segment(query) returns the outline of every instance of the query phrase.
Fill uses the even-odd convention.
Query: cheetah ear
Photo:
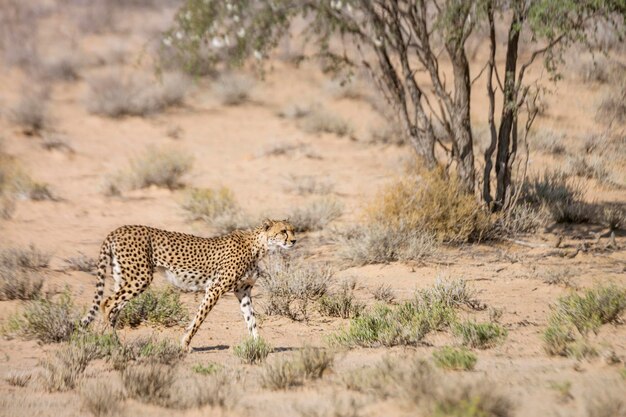
[[[272,220],[268,219],[265,219],[262,224],[262,226],[265,231],[268,231],[271,227],[273,224]]]

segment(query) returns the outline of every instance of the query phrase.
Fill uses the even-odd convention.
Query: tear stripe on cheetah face
[[[151,284],[156,268],[165,269],[170,282],[183,289],[189,291],[205,291],[204,299],[183,340],[184,347],[188,347],[189,342],[221,295],[228,291],[235,291],[249,331],[255,338],[257,333],[253,310],[251,304],[251,289],[260,273],[258,263],[271,248],[292,248],[296,241],[293,226],[286,220],[268,220],[253,230],[240,230],[218,237],[206,238],[144,226],[123,226],[110,233],[102,243],[98,265],[98,278],[93,305],[81,322],[85,327],[93,320],[98,310],[104,308],[103,312],[113,328],[120,311],[128,301],[142,293]],[[113,268],[114,293],[103,300],[103,296],[107,265]]]

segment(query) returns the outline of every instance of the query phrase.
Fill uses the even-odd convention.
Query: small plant
[[[549,387],[557,392],[561,401],[566,401],[574,398],[571,393],[571,389],[572,385],[570,381],[566,381],[560,382],[553,381],[549,383]]]
[[[545,284],[552,285],[562,285],[566,287],[576,287],[571,278],[573,272],[568,268],[564,268],[562,269],[555,269],[546,271],[542,279]]]
[[[49,392],[73,390],[76,387],[89,362],[95,358],[94,351],[86,345],[80,345],[68,344],[63,347],[52,356],[45,359],[41,363],[43,367],[42,380],[44,386]]]
[[[234,347],[234,354],[241,359],[242,362],[248,364],[255,364],[264,362],[266,358],[273,350],[273,349],[264,339],[260,337],[256,339],[252,338],[248,338],[238,345]]]
[[[23,132],[28,135],[34,135],[39,133],[50,124],[50,120],[48,110],[48,91],[32,91],[27,90],[18,103],[11,111],[11,117],[13,121],[21,127]]]
[[[365,305],[357,301],[356,301],[354,292],[356,285],[356,281],[352,280],[353,281],[346,280],[340,284],[339,291],[322,296],[319,301],[319,310],[322,315],[333,317],[338,317],[346,319],[356,317],[364,310]]]
[[[266,275],[261,277],[260,284],[268,298],[265,304],[265,313],[269,315],[278,315],[285,316],[293,320],[308,320],[310,303],[318,300],[327,293],[329,283],[334,274],[333,270],[325,264],[298,264],[279,257],[271,257],[268,262],[266,270]]]
[[[298,368],[306,379],[312,380],[321,378],[325,371],[333,367],[334,357],[334,353],[326,349],[318,348],[310,346],[306,346],[299,350],[295,360]]]
[[[531,136],[531,141],[535,149],[555,155],[562,155],[566,153],[566,139],[564,134],[546,130],[542,130]]]
[[[261,377],[262,387],[276,390],[301,385],[306,380],[312,380],[321,378],[325,371],[332,366],[334,359],[334,354],[324,349],[322,349],[306,346],[298,352],[295,358],[291,359],[280,358],[272,363],[266,364]]]
[[[353,130],[349,123],[332,113],[318,109],[312,109],[302,120],[300,125],[303,130],[308,133],[317,134],[325,133],[334,134],[340,137],[351,135]]]
[[[298,208],[288,217],[297,232],[303,232],[321,230],[330,222],[341,216],[343,209],[342,204],[333,198],[327,197],[315,200],[308,205],[302,208]]]
[[[215,363],[208,363],[207,365],[199,364],[193,365],[192,369],[195,373],[206,376],[208,375],[212,375],[216,373],[220,370],[221,370],[221,366]]]
[[[203,220],[210,223],[218,217],[236,212],[239,208],[232,193],[228,188],[223,187],[218,190],[208,189],[193,188],[187,191],[182,208],[189,212],[189,216],[191,220]]]
[[[144,322],[155,324],[159,324],[169,327],[179,325],[187,321],[187,313],[180,301],[180,294],[176,291],[168,287],[168,288],[161,290],[150,288],[128,302],[118,317],[118,325],[122,327],[126,326],[135,327]]]
[[[621,82],[603,94],[596,108],[596,119],[605,122],[611,122],[624,123],[626,120],[626,82]]]
[[[372,292],[374,299],[378,301],[388,303],[390,304],[394,302],[395,298],[395,294],[391,286],[387,284],[381,284],[375,288]]]
[[[370,127],[364,140],[369,144],[373,144],[394,145],[399,146],[405,144],[405,134],[400,130],[399,124],[386,122],[388,123],[376,125]]]
[[[484,349],[495,346],[506,338],[508,332],[500,325],[496,323],[478,323],[471,321],[467,321],[463,323],[458,323],[453,326],[453,332],[456,336],[461,338],[463,345],[475,348]]]
[[[80,392],[82,407],[97,417],[115,416],[120,415],[121,407],[121,403],[124,398],[124,394],[120,387],[114,386],[109,380],[99,379],[97,380],[89,380],[81,387]]]
[[[59,296],[57,300],[48,298],[44,298],[28,302],[22,312],[12,317],[9,324],[10,331],[14,332],[28,339],[36,339],[44,343],[55,343],[64,341],[68,341],[71,337],[80,316],[74,308],[71,298],[67,291]]]
[[[441,304],[448,307],[455,307],[466,306],[476,310],[482,310],[486,307],[477,300],[475,290],[468,286],[467,281],[462,279],[448,280],[438,277],[433,287],[420,291],[418,294],[421,299],[428,304]]]
[[[249,99],[251,91],[254,87],[255,83],[253,79],[247,76],[240,74],[227,74],[220,76],[213,86],[214,91],[223,105],[232,106],[241,104]]]
[[[182,186],[181,179],[185,174],[189,172],[192,166],[193,158],[188,154],[171,150],[158,149],[151,147],[139,158],[131,161],[131,167],[130,184],[131,188],[146,188],[153,185],[159,187],[171,189],[176,189]]]
[[[332,183],[325,181],[319,181],[315,176],[305,175],[300,176],[290,175],[288,181],[286,188],[287,191],[296,193],[300,195],[313,194],[328,194],[332,191],[333,187]]]
[[[82,253],[78,253],[80,254],[74,257],[70,257],[65,259],[65,263],[68,265],[68,269],[78,271],[90,273],[94,273],[97,267],[97,263],[95,259],[89,257]]]
[[[6,375],[4,379],[9,385],[19,387],[24,387],[28,384],[32,377],[32,375],[30,372],[20,371],[14,371]]]
[[[452,370],[473,370],[477,360],[476,355],[464,348],[443,347],[433,353],[435,364],[440,368]]]

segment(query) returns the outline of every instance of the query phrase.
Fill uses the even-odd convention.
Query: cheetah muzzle
[[[254,312],[252,306],[251,291],[260,273],[259,262],[269,251],[278,248],[292,248],[296,241],[293,226],[286,220],[279,221],[267,219],[254,230],[238,230],[222,236],[206,238],[144,226],[123,226],[110,233],[102,243],[98,262],[96,291],[92,307],[82,321],[82,326],[88,326],[100,309],[114,330],[120,312],[128,301],[142,293],[152,282],[154,273],[157,268],[165,270],[166,278],[170,283],[186,291],[204,291],[205,294],[197,312],[181,341],[182,347],[188,349],[191,340],[221,295],[232,290],[239,301],[248,331],[254,338],[258,337]],[[107,264],[110,265],[114,282],[114,293],[103,300]]]

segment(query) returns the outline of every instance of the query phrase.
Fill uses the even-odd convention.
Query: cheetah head
[[[272,220],[266,219],[261,226],[267,237],[268,248],[273,249],[277,247],[285,248],[285,249],[293,247],[296,241],[293,225],[286,220]]]

